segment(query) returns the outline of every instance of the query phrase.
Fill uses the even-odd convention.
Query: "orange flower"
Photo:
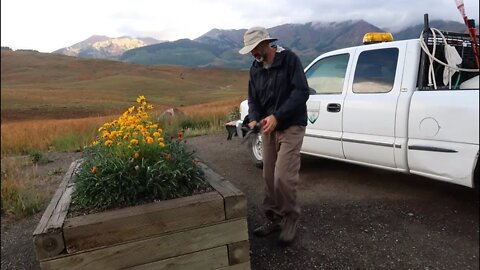
[[[106,140],[104,144],[107,146],[111,146],[113,143],[113,141],[111,140],[107,140],[107,142]]]
[[[146,142],[149,144],[153,143],[154,141],[154,139],[153,138],[149,136],[149,137],[146,138]]]
[[[97,167],[95,166],[93,166],[90,171],[92,172],[90,173],[96,174],[97,170]]]
[[[136,139],[132,139],[130,142],[130,144],[135,145],[139,144],[138,143],[138,140]]]
[[[140,156],[141,155],[137,152],[134,153],[134,158],[139,158]]]

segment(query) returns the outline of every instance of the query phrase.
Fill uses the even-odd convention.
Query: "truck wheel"
[[[254,136],[251,136],[248,143],[249,143],[249,152],[250,158],[256,167],[261,168],[263,167],[262,145],[262,140],[260,132]]]
[[[474,171],[474,181],[473,186],[475,191],[477,195],[477,200],[480,193],[480,172],[478,160],[477,162],[476,167]]]

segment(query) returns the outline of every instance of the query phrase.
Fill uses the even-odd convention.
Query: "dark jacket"
[[[306,102],[309,96],[309,87],[300,60],[292,51],[287,49],[276,53],[272,66],[268,69],[263,68],[263,64],[254,60],[250,70],[250,76],[248,94],[249,116],[250,121],[255,120],[258,122],[262,119],[272,114],[276,117],[278,123],[276,129],[280,131],[294,125],[307,126],[307,120]]]

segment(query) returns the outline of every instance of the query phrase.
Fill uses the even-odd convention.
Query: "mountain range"
[[[133,38],[126,36],[115,38],[111,38],[107,36],[97,35],[93,35],[87,39],[71,46],[54,51],[53,53],[86,58],[95,58],[116,60],[126,51],[132,49],[146,46],[162,42],[153,38],[148,37],[144,38]]]
[[[133,38],[129,37],[111,38],[104,36],[93,36],[86,40],[65,48],[55,51],[54,53],[87,58],[96,58],[111,59],[140,64],[153,65],[165,64],[195,67],[215,67],[248,68],[252,61],[251,57],[241,55],[237,52],[243,45],[243,35],[247,29],[231,30],[213,29],[195,39],[182,39],[174,41],[161,41],[150,38]],[[331,50],[353,46],[361,44],[365,33],[370,32],[384,32],[386,31],[363,20],[350,20],[339,22],[311,22],[303,24],[284,24],[267,29],[272,37],[278,38],[277,44],[292,50],[298,55],[305,66],[319,55]],[[459,22],[435,20],[430,22],[431,27],[454,32],[466,32],[466,26]],[[398,40],[418,38],[423,28],[423,24],[411,26],[393,33],[394,38]]]

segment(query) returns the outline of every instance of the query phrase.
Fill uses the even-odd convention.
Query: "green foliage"
[[[175,138],[167,142],[168,146],[158,151],[150,151],[139,158],[127,158],[100,145],[89,148],[85,153],[85,160],[80,167],[75,181],[74,204],[84,209],[97,209],[99,210],[134,205],[144,202],[150,202],[156,200],[166,200],[189,195],[208,186],[203,180],[203,171],[198,167],[191,153],[186,150],[184,143]]]
[[[234,106],[230,112],[229,113],[228,117],[230,121],[235,120],[239,120],[241,117],[239,106]]]
[[[92,133],[90,130],[85,132],[81,133],[80,132],[74,133],[65,134],[59,137],[53,139],[52,144],[53,148],[57,151],[68,151],[79,150],[83,148],[88,142],[92,140]]]
[[[98,137],[96,142],[84,150],[83,156],[84,160],[77,171],[75,181],[75,189],[72,195],[72,202],[77,210],[95,211],[140,204],[140,203],[171,199],[189,195],[209,188],[209,184],[204,181],[204,174],[194,158],[192,153],[187,150],[184,142],[183,131],[165,137],[164,131],[158,125],[151,122],[148,115],[145,111],[149,106],[141,95],[137,101],[141,104],[134,115],[135,107],[131,107],[117,120],[103,125],[98,131],[104,131]]]
[[[39,163],[43,156],[43,153],[41,151],[37,150],[32,150],[32,152],[31,150],[29,154],[30,160],[31,160],[33,164],[35,164]]]

